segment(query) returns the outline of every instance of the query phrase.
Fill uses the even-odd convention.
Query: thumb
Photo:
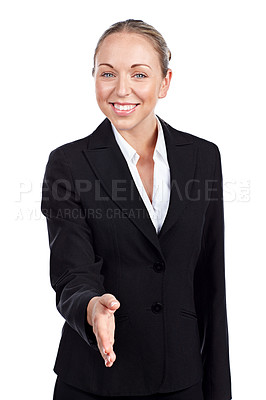
[[[113,311],[115,311],[120,307],[120,303],[116,298],[114,295],[110,294],[104,294],[102,297],[101,302],[104,306]]]

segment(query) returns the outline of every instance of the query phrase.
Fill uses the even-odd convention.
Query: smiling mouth
[[[111,103],[115,109],[116,109],[120,111],[128,111],[132,110],[138,106],[139,104],[140,103],[134,104],[126,104],[124,105],[116,103]]]

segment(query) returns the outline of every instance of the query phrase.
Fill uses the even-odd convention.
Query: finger
[[[104,316],[99,319],[95,325],[95,334],[98,342],[98,346],[103,358],[106,358],[106,355],[111,355],[113,351],[113,329],[112,324],[108,325],[108,317]]]
[[[104,361],[105,361],[105,366],[107,367],[111,367],[115,361],[116,359],[116,355],[113,350],[112,353],[109,355],[107,355]]]
[[[105,337],[102,339],[100,339],[101,346],[104,357],[106,357],[106,355],[112,355],[113,351],[113,345],[109,338],[110,337]]]
[[[105,364],[106,367],[111,367],[114,362],[116,358],[116,356],[113,350],[109,351],[111,352],[106,352],[104,347],[102,347],[102,353],[104,354],[102,354]]]
[[[106,346],[104,345],[102,349],[104,357],[105,363],[106,366],[108,367],[112,365],[115,361],[116,359],[116,355],[113,349],[113,345],[109,346],[109,350],[111,351],[106,351],[106,348],[108,348],[107,344]]]
[[[115,323],[115,316],[109,313],[100,314],[96,320],[94,326],[94,332],[96,336],[98,344],[98,347],[103,358],[106,366],[111,366],[115,360],[116,356],[113,350],[114,339]]]
[[[97,338],[97,342],[99,350],[103,359],[106,360],[109,358],[112,352],[112,348],[107,346],[102,343],[101,339]],[[107,347],[108,349],[105,348]]]
[[[120,304],[119,302],[114,295],[107,293],[103,295],[102,295],[99,300],[102,305],[103,305],[107,308],[112,311],[116,311],[120,306]]]
[[[101,339],[100,341],[99,347],[101,350],[102,356],[105,362],[106,367],[107,366],[111,366],[114,362],[116,360],[116,356],[114,352],[113,347],[109,340],[105,341],[104,339],[101,343]]]
[[[112,351],[112,353],[110,355],[110,360],[108,360],[112,363],[114,363],[116,359],[116,355],[114,351]]]

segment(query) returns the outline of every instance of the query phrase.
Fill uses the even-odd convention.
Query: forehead
[[[159,57],[157,52],[153,46],[152,42],[147,38],[142,35],[133,33],[119,32],[121,33],[114,33],[106,37],[100,46],[96,56],[96,59],[100,62],[107,62],[111,63],[111,61],[114,63],[116,59],[119,60],[123,60],[129,63],[148,63],[159,64]]]

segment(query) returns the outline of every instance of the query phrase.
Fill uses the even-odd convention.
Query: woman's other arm
[[[197,312],[201,346],[201,350],[204,374],[203,377],[203,391],[205,400],[231,400],[231,380],[229,360],[229,348],[227,318],[226,303],[225,274],[224,249],[224,220],[222,174],[221,159],[218,147],[214,145],[215,158],[214,176],[212,182],[212,188],[208,195],[209,203],[206,212],[203,230],[201,251],[195,273],[195,279],[194,283],[195,293],[195,304]]]

